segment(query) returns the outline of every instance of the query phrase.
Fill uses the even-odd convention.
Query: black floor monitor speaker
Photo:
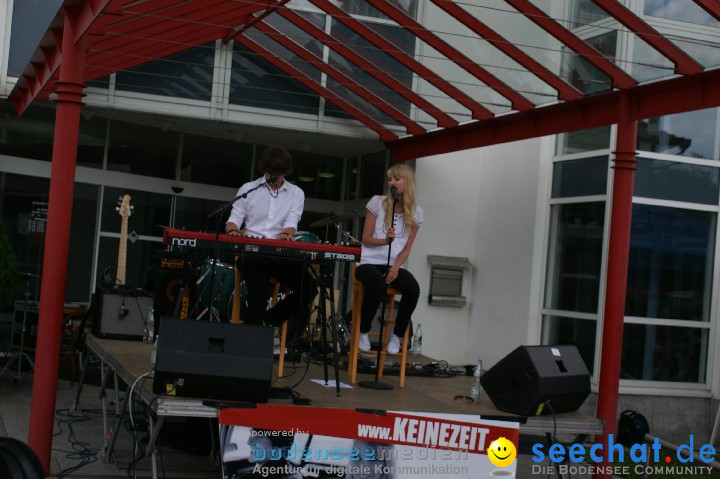
[[[153,390],[155,394],[168,393],[184,396],[231,401],[264,403],[268,401],[273,363],[274,328],[263,326],[168,318],[161,318],[158,338]]]
[[[93,335],[102,338],[113,339],[142,340],[148,317],[153,305],[153,299],[151,294],[143,290],[123,287],[99,287],[96,292],[98,296],[98,311],[93,320]]]
[[[497,409],[525,416],[532,416],[544,414],[574,411],[578,409],[590,393],[590,375],[576,347],[571,345],[564,346],[520,346],[505,357],[483,375],[481,379],[481,384]],[[549,400],[551,408],[545,405]]]

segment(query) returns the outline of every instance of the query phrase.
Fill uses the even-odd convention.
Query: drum
[[[216,264],[215,279],[213,287],[213,294],[214,298],[213,305],[219,312],[224,313],[228,308],[234,291],[235,279],[235,270],[234,266],[219,262]],[[197,281],[198,303],[199,307],[204,308],[209,306],[209,289],[210,279],[212,272],[212,259],[207,259],[202,263],[201,272]]]
[[[294,236],[295,240],[299,242],[314,243],[320,243],[319,237],[314,234],[310,232],[304,231],[297,231]]]

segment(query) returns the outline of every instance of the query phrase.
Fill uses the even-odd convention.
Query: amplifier
[[[157,349],[152,392],[230,401],[267,402],[272,378],[274,328],[255,325],[225,323],[197,320],[184,320],[164,317],[159,319],[160,330],[157,340]]]
[[[93,320],[93,334],[97,337],[111,339],[142,340],[146,325],[148,316],[153,306],[153,298],[151,294],[143,290],[119,286],[110,288],[99,287],[96,293],[98,301],[98,312]]]

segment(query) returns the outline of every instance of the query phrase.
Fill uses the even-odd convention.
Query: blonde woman
[[[387,285],[391,285],[402,293],[402,298],[398,309],[393,333],[388,343],[387,350],[388,354],[396,354],[400,351],[401,341],[419,299],[419,285],[413,275],[403,266],[409,255],[420,226],[423,222],[423,211],[415,202],[415,178],[413,169],[404,164],[395,164],[387,172],[388,196],[374,196],[367,204],[367,214],[363,228],[361,260],[355,274],[357,279],[362,282],[365,288],[362,310],[360,330],[359,349],[367,353],[371,348],[368,334],[371,329],[373,318],[386,292]],[[390,260],[388,266],[388,247]]]

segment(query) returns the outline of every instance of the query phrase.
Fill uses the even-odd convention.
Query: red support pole
[[[65,15],[62,44],[62,59],[57,86],[57,99],[48,211],[41,288],[38,331],[29,426],[29,445],[38,456],[47,475],[50,466],[61,336],[69,242],[80,116],[84,86],[83,82],[84,36],[76,45],[72,17],[73,13],[65,9]]]
[[[622,347],[630,242],[633,188],[636,163],[637,121],[633,119],[633,107],[631,98],[627,95],[623,95],[619,103],[619,119],[617,125],[616,149],[612,167],[614,171],[606,290],[597,412],[597,417],[604,421],[605,434],[596,438],[596,443],[603,443],[604,471],[610,465],[608,461],[608,434],[616,435],[617,408],[622,351]],[[596,475],[596,477],[611,477],[604,475]]]

